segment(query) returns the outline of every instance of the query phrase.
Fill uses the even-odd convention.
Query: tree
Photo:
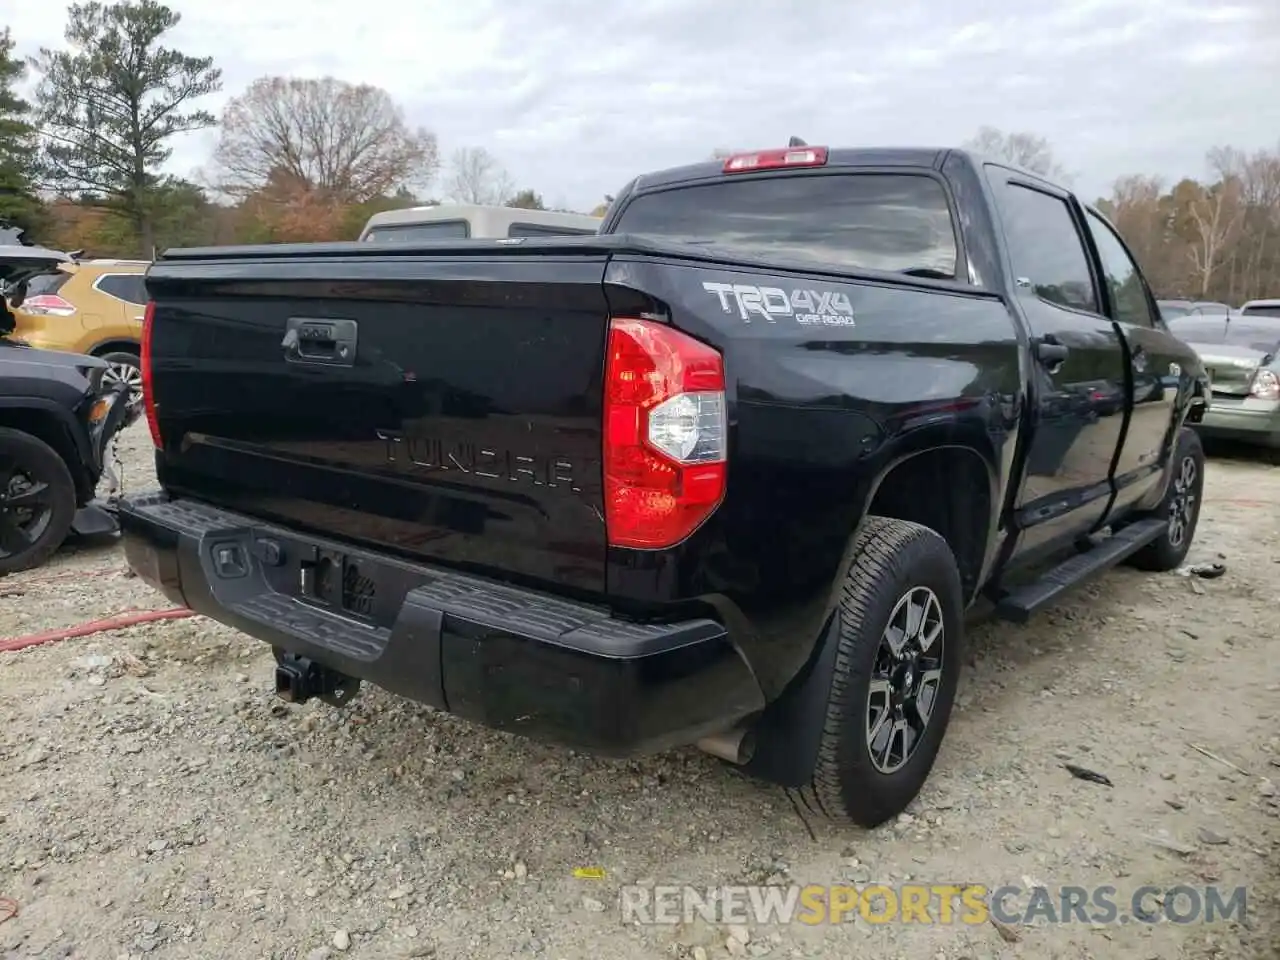
[[[1197,296],[1207,298],[1217,270],[1224,265],[1243,213],[1239,198],[1240,194],[1239,184],[1233,179],[1225,178],[1207,189],[1197,184],[1188,209],[1195,230],[1188,251],[1194,272]]]
[[[1235,240],[1227,255],[1228,280],[1230,291],[1275,291],[1280,276],[1280,152],[1259,151],[1251,155],[1232,148],[1217,148],[1208,153],[1209,166],[1221,181],[1229,181],[1237,185],[1240,211]]]
[[[439,168],[436,137],[424,128],[409,126],[401,109],[384,89],[365,84],[353,85],[331,77],[316,79],[265,77],[254,82],[244,94],[231,100],[223,112],[220,137],[214,153],[216,188],[240,200],[287,180],[297,192],[311,193],[307,203],[337,207],[368,202],[402,188],[429,185]]]
[[[1183,179],[1166,192],[1156,179],[1139,175],[1119,178],[1109,197],[1099,202],[1099,208],[1112,220],[1135,254],[1157,295],[1164,298],[1197,298],[1236,304],[1248,299],[1271,296],[1280,288],[1280,148],[1249,154],[1227,147],[1210,150],[1206,157],[1207,179]]]
[[[1162,211],[1167,209],[1164,199],[1164,188],[1159,178],[1140,175],[1129,175],[1118,179],[1113,186],[1111,197],[1099,200],[1096,205],[1110,220],[1123,237],[1150,283],[1158,289],[1165,289],[1178,281],[1182,271],[1170,267],[1172,259],[1168,254],[1170,239],[1167,223],[1162,218]]]
[[[33,232],[42,219],[43,210],[34,188],[36,144],[36,132],[30,121],[31,106],[17,94],[15,88],[25,77],[26,63],[14,56],[15,43],[7,26],[0,34],[0,228],[8,227],[15,240]]]
[[[416,207],[440,205],[437,200],[420,198],[406,188],[401,188],[391,195],[376,197],[364,203],[350,206],[346,211],[340,223],[338,235],[331,239],[356,240],[372,215],[386,211]]]
[[[1026,132],[1005,133],[991,126],[982,126],[974,137],[964,143],[965,148],[997,158],[1041,176],[1066,184],[1072,179],[1066,170],[1056,162],[1051,146],[1045,138]]]
[[[547,209],[540,194],[531,189],[522,189],[508,200],[505,205],[509,207],[534,210],[543,210]]]
[[[446,185],[446,192],[454,202],[482,205],[498,205],[504,203],[514,192],[512,181],[507,173],[493,156],[481,146],[457,149],[451,160],[450,176]]]
[[[155,193],[161,181],[159,169],[173,154],[169,144],[175,136],[211,127],[216,121],[212,113],[191,107],[194,100],[221,89],[221,71],[215,68],[211,58],[190,56],[161,44],[161,39],[182,21],[179,14],[155,0],[126,0],[116,3],[93,1],[71,5],[65,35],[69,50],[42,49],[34,62],[42,77],[36,91],[37,117],[43,141],[42,161],[46,183],[62,193],[96,193],[108,205],[127,216],[136,231],[140,251],[149,258],[154,247]]]

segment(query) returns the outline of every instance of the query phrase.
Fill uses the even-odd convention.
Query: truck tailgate
[[[435,256],[277,255],[242,250],[163,259],[153,266],[146,280],[153,311],[150,337],[151,395],[163,443],[156,467],[166,488],[248,513],[416,559],[596,593],[604,591],[606,541],[601,478],[602,384],[609,313],[601,283],[608,256],[600,251],[523,257],[489,249]]]

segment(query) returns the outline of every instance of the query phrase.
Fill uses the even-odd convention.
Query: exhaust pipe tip
[[[700,750],[734,765],[743,765],[749,762],[755,754],[756,742],[752,728],[745,726],[739,726],[726,731],[705,737],[697,741],[696,745]]]

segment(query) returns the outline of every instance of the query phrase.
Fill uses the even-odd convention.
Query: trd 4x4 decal
[[[703,282],[703,289],[717,296],[722,309],[726,313],[736,312],[743,321],[750,323],[753,318],[776,324],[778,318],[788,318],[797,323],[836,326],[853,326],[855,322],[852,306],[847,295],[838,291],[795,289],[790,292],[778,287],[710,282]]]

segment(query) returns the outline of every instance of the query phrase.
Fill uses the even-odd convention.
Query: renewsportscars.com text
[[[860,919],[870,923],[983,924],[992,919],[1006,924],[1063,923],[1099,924],[1160,923],[1194,924],[1245,920],[1247,901],[1246,889],[1179,885],[1174,887],[1140,886],[1123,893],[1113,886],[1020,887],[1012,884],[993,888],[974,884],[726,886],[699,888],[685,885],[629,886],[620,889],[619,904],[624,923],[671,925],[702,920],[709,923],[804,924],[842,923]]]

